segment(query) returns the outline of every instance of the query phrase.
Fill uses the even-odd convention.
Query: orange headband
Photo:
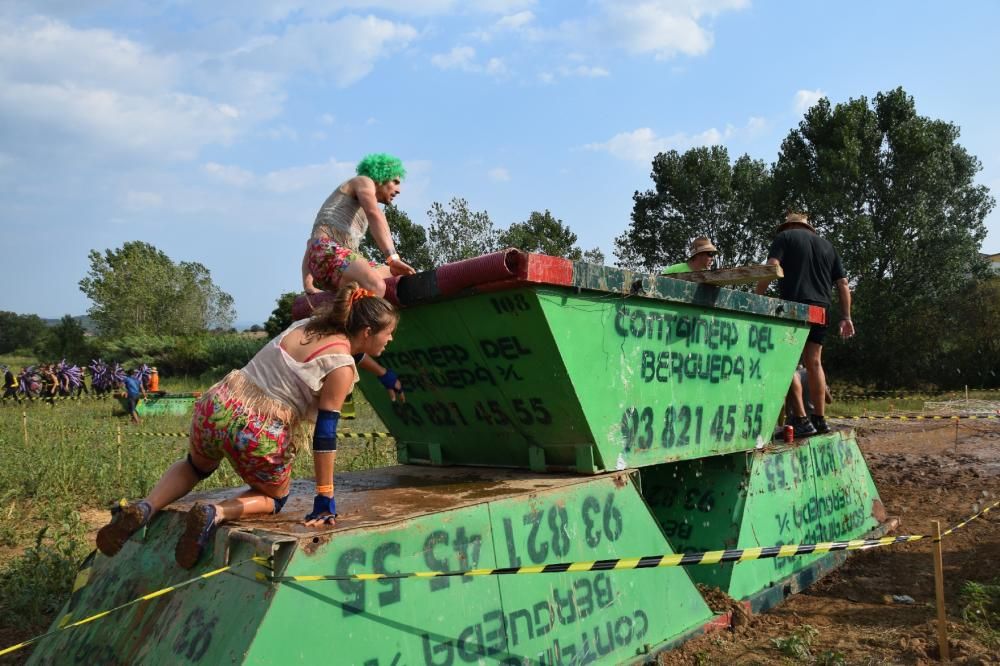
[[[372,292],[362,288],[358,288],[351,294],[350,301],[352,307],[357,301],[367,297],[372,297],[376,295]]]

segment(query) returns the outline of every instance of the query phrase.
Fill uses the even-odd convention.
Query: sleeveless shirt
[[[346,353],[324,354],[305,362],[298,362],[281,347],[281,342],[288,333],[307,324],[309,320],[305,319],[295,323],[261,349],[242,370],[243,374],[269,396],[292,408],[301,420],[315,421],[318,403],[317,398],[325,377],[332,371],[345,366],[351,366],[354,370],[354,383],[359,380],[355,362],[351,355]]]
[[[359,202],[352,196],[345,194],[338,188],[326,200],[317,213],[312,230],[311,239],[328,237],[341,245],[357,252],[368,227],[367,217]]]

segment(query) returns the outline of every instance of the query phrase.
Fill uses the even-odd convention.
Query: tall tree
[[[508,229],[500,232],[498,246],[503,247],[513,247],[528,252],[534,252],[578,261],[584,259],[593,263],[603,263],[603,254],[599,249],[595,248],[584,253],[577,245],[577,235],[559,219],[555,218],[548,209],[543,214],[533,210],[526,221],[512,224]]]
[[[433,267],[426,231],[423,227],[412,222],[405,212],[393,205],[385,205],[385,214],[396,249],[402,259],[418,271],[428,270]],[[375,244],[370,234],[366,234],[362,241],[360,249],[363,255],[376,261],[382,256],[381,251]]]
[[[430,253],[434,266],[470,258],[499,250],[498,234],[486,211],[471,211],[465,198],[452,198],[447,209],[437,201],[433,203],[428,213],[430,219],[429,236]]]
[[[958,143],[959,128],[951,123],[918,115],[913,98],[900,87],[887,93],[878,93],[871,102],[865,96],[835,105],[822,98],[784,141],[774,171],[775,197],[784,207],[807,209],[816,227],[838,247],[855,290],[854,318],[860,332],[850,348],[834,346],[837,361],[860,372],[879,367],[881,377],[889,379],[930,371],[940,356],[939,337],[911,335],[918,314],[947,311],[947,303],[966,288],[971,280],[983,277],[987,268],[978,251],[986,233],[984,219],[996,203],[986,187],[973,182],[981,167],[979,160]],[[906,339],[908,354],[890,353]]]
[[[48,329],[45,334],[34,347],[36,354],[41,358],[52,360],[64,358],[79,364],[87,363],[89,351],[84,328],[77,318],[67,314],[56,324]]]
[[[119,249],[100,252],[94,250],[89,253],[90,269],[87,276],[80,281],[79,287],[94,302],[88,312],[102,334],[116,337],[131,334],[169,334],[186,335],[210,329],[230,326],[235,315],[231,297],[213,284],[209,271],[203,265],[191,262],[174,263],[166,254],[147,243],[130,240]]]
[[[620,265],[652,271],[685,259],[692,238],[704,235],[711,238],[720,251],[718,265],[740,265],[760,262],[766,245],[767,231],[774,224],[775,210],[771,193],[771,174],[766,164],[743,155],[732,165],[725,146],[691,148],[683,154],[672,150],[655,156],[652,165],[653,189],[633,194],[634,204],[630,226],[615,242],[614,253]]]
[[[280,295],[276,302],[276,306],[268,319],[264,324],[264,328],[270,338],[275,337],[292,324],[292,307],[296,298],[299,294],[296,292],[287,292]]]
[[[29,349],[33,347],[46,330],[45,322],[36,315],[22,315],[8,311],[0,311],[0,354],[6,354],[22,348]]]

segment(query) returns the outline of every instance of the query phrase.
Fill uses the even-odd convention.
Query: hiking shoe
[[[792,425],[795,439],[800,439],[809,437],[817,434],[817,430],[811,421],[808,417],[803,417],[799,418],[796,418]]]
[[[97,548],[106,556],[111,557],[117,554],[132,535],[139,530],[147,523],[152,512],[151,506],[144,501],[113,509],[111,522],[99,530],[96,537]]]
[[[217,511],[215,506],[211,504],[196,503],[189,511],[187,515],[185,529],[178,541],[175,550],[175,558],[179,566],[185,569],[190,569],[195,566],[203,553],[215,528]]]
[[[826,434],[832,431],[827,423],[824,416],[813,414],[810,416],[810,420],[817,434]]]

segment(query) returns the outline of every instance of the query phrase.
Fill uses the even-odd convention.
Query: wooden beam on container
[[[754,283],[764,280],[774,280],[784,277],[782,269],[779,265],[773,264],[769,265],[757,265],[728,268],[706,271],[697,271],[667,275],[665,277],[716,286],[725,285],[736,285]]]

